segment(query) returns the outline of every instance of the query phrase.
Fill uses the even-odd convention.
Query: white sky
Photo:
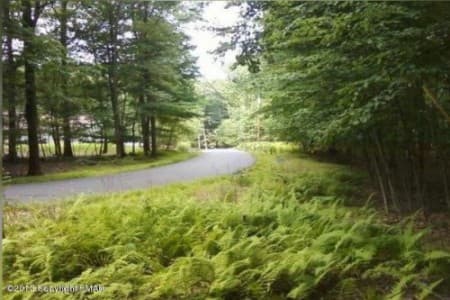
[[[234,24],[237,20],[239,16],[239,10],[235,7],[225,9],[226,1],[211,1],[205,8],[203,14],[204,21],[198,21],[192,24],[186,25],[185,31],[191,38],[191,44],[197,47],[193,52],[194,56],[198,57],[197,63],[200,72],[204,80],[209,80],[226,79],[229,67],[234,61],[235,53],[229,52],[224,58],[220,58],[208,53],[218,47],[221,37],[216,36],[216,34],[205,27],[212,26],[226,26]]]

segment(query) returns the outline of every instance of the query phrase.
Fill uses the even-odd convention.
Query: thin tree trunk
[[[5,1],[0,4],[0,19],[5,20],[4,16],[4,12],[9,6],[9,1]],[[2,233],[2,239],[5,239],[5,234],[3,218],[3,202],[1,202],[0,224],[2,226],[0,230]],[[0,91],[2,91],[3,83],[3,61],[0,57]],[[2,41],[3,43],[3,28],[5,28],[4,23],[0,21],[0,48],[3,49]],[[2,151],[4,146],[3,141],[3,129],[0,132],[0,140]],[[0,161],[0,169],[3,175],[3,158]],[[3,103],[3,94],[0,94],[0,108]],[[3,124],[3,114],[0,114],[0,124]],[[4,291],[0,290],[0,299],[3,299],[3,292]],[[0,272],[0,276],[3,280],[3,274],[1,269]],[[2,154],[3,156],[3,151]]]
[[[61,86],[64,99],[63,104],[64,109],[63,112],[63,157],[72,157],[74,156],[71,142],[72,136],[70,120],[71,109],[67,97],[67,77],[64,75],[62,79],[62,84]],[[60,25],[60,42],[63,47],[65,51],[62,61],[62,67],[64,72],[67,72],[67,44],[68,46],[67,37],[67,30],[68,14],[67,10],[68,0],[61,0]]]
[[[142,134],[143,150],[145,155],[148,155],[150,152],[150,129],[149,118],[145,116],[142,116],[141,120]]]
[[[54,142],[55,152],[55,156],[60,157],[62,154],[60,140],[59,127],[55,120],[54,121],[52,125],[52,138]]]
[[[450,209],[450,196],[449,179],[448,172],[446,167],[447,163],[444,159],[441,164],[442,172],[442,179],[444,184],[445,198],[448,209]]]
[[[56,154],[58,156],[62,156],[62,152],[60,138],[61,140],[60,135],[59,127],[57,124],[55,127],[55,136],[56,138],[55,143],[57,147]]]
[[[64,116],[63,121],[63,156],[66,157],[73,157],[74,155],[72,147],[71,138],[72,140],[72,132],[70,124],[70,119],[66,116]]]
[[[157,131],[156,124],[156,118],[153,114],[152,116],[150,116],[151,135],[151,156],[154,157],[157,155],[157,146],[156,129]]]
[[[104,129],[103,132],[103,145],[102,152],[103,154],[107,154],[108,150],[108,139],[106,129]]]
[[[442,177],[442,182],[444,186],[445,203],[447,204],[447,208],[450,209],[450,188],[448,182],[449,182],[449,178],[447,165],[447,161],[444,156],[442,156],[440,157],[441,163],[440,162],[441,167]]]
[[[412,182],[411,176],[412,174],[410,159],[411,154],[410,154],[409,150],[405,150],[404,153],[404,158],[402,163],[403,167],[402,168],[405,172],[405,173],[401,175],[403,188],[409,211],[413,211],[413,204],[412,199],[413,199],[411,182]]]
[[[137,122],[135,122],[137,115],[137,114],[136,112],[136,117],[133,119],[132,124],[132,151],[133,155],[137,154],[135,152],[135,123]]]
[[[17,160],[17,133],[16,112],[14,96],[12,98],[10,94],[8,105],[8,159],[13,162]]]
[[[113,103],[113,107],[114,129],[115,138],[116,150],[116,154],[119,158],[125,156],[123,135],[120,117],[120,113],[118,107],[118,100],[116,87],[113,87],[111,91],[112,95],[111,96],[111,102]]]
[[[16,99],[16,81],[17,67],[14,59],[12,39],[12,27],[9,10],[9,0],[6,0],[4,6],[4,10],[6,33],[6,51],[7,59],[6,72],[8,76],[4,77],[5,90],[5,94],[8,105],[8,159],[13,162],[17,160],[17,144]]]
[[[378,151],[381,164],[383,166],[387,184],[388,187],[391,195],[392,202],[394,206],[398,211],[399,209],[395,188],[394,188],[390,170],[387,162],[385,156],[382,146],[377,134],[375,134],[375,141]]]
[[[40,163],[39,152],[38,129],[38,121],[37,104],[35,84],[35,72],[34,67],[31,63],[27,62],[25,64],[25,92],[26,96],[25,113],[25,117],[27,122],[28,132],[29,161],[28,170],[28,175],[37,175],[42,174]]]
[[[125,156],[124,145],[123,135],[119,109],[118,104],[118,95],[116,78],[116,74],[115,67],[111,67],[112,70],[110,76],[110,98],[112,106],[113,111],[114,129],[116,149],[116,154],[119,158]]]
[[[427,209],[427,204],[425,201],[425,154],[423,138],[422,136],[420,143],[419,141],[418,158],[418,171],[417,169],[418,175],[418,199],[421,206],[424,210],[425,214]]]
[[[142,108],[145,102],[145,98],[142,94],[139,98],[139,102],[141,107],[141,111],[140,115],[141,123],[142,138],[143,148],[144,155],[148,155],[150,152],[150,145],[149,141],[150,137],[149,120],[148,116],[143,112],[143,108]]]
[[[119,158],[125,156],[123,129],[120,116],[120,111],[118,95],[118,89],[117,82],[118,84],[117,71],[118,56],[117,41],[118,36],[117,31],[118,24],[116,13],[117,15],[115,4],[113,3],[110,9],[109,14],[109,41],[111,45],[108,49],[109,65],[108,74],[108,78],[111,106],[112,104],[114,126],[114,130],[116,149],[116,154]]]
[[[38,133],[39,127],[37,105],[35,75],[35,67],[32,62],[32,58],[34,51],[32,43],[32,39],[34,38],[35,24],[36,20],[33,20],[32,15],[31,4],[29,0],[23,0],[23,25],[26,32],[24,39],[24,52],[23,50],[25,61],[24,63],[25,67],[25,96],[26,100],[25,107],[25,117],[27,122],[29,154],[28,167],[28,175],[38,175],[42,174],[39,156],[39,148]]]
[[[388,200],[386,193],[385,184],[384,186],[383,178],[381,174],[378,162],[376,158],[376,155],[372,154],[374,155],[371,155],[373,163],[373,164],[380,189],[383,201],[384,207],[386,213],[389,213],[389,209]]]

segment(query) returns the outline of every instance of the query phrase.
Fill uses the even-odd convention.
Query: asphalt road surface
[[[197,179],[219,175],[232,174],[251,166],[255,161],[253,157],[248,153],[234,149],[216,149],[202,152],[199,156],[185,161],[169,165],[148,169],[95,177],[65,180],[42,183],[20,184],[8,186],[4,189],[5,199],[9,202],[28,202],[61,199],[82,194],[95,194],[124,191],[140,189],[172,183],[191,181]]]

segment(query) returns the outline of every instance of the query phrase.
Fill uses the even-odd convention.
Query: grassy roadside
[[[93,156],[98,155],[101,147],[99,143],[89,143],[77,142],[72,144],[72,149],[73,153],[76,157],[87,156]],[[53,143],[45,143],[39,145],[40,157],[49,157],[55,155],[55,147]],[[21,157],[28,157],[28,145],[21,143],[16,146],[18,146],[18,155]],[[108,143],[108,152],[102,155],[115,155],[116,145],[113,143]],[[130,144],[125,144],[125,150],[128,154],[134,149]],[[139,144],[135,144],[135,150],[140,151],[143,149]]]
[[[100,159],[94,159],[82,158],[69,162],[69,169],[63,171],[51,173],[39,176],[27,176],[13,177],[8,180],[7,184],[15,184],[32,183],[54,181],[58,180],[80,178],[105,175],[137,170],[160,166],[178,162],[192,158],[199,154],[196,152],[188,152],[166,151],[161,153],[155,158],[147,157],[142,155],[130,156],[120,159],[112,157],[108,157]]]
[[[420,239],[424,232],[415,233],[407,223],[393,226],[383,224],[376,212],[369,208],[348,208],[341,204],[356,193],[365,176],[338,165],[317,162],[293,153],[258,154],[256,166],[237,175],[203,180],[188,184],[178,184],[109,196],[81,197],[68,202],[27,206],[6,206],[5,211],[4,268],[5,284],[77,285],[84,284],[101,284],[106,290],[97,293],[53,294],[36,293],[34,299],[305,299],[409,299],[414,295],[417,299],[432,299],[448,295],[450,264],[450,253],[437,250],[425,251]],[[5,299],[16,299],[19,293],[5,292]]]

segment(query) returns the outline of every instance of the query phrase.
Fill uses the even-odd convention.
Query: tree
[[[78,34],[87,42],[87,46],[89,50],[94,56],[97,62],[106,65],[106,76],[108,81],[109,97],[111,104],[114,126],[114,136],[116,147],[116,156],[121,157],[125,156],[124,139],[124,127],[121,119],[119,95],[120,94],[119,85],[119,63],[121,59],[121,49],[125,49],[126,39],[123,34],[127,31],[127,26],[124,20],[127,16],[127,9],[129,5],[121,1],[110,1],[102,0],[93,5],[89,3],[84,4],[83,11],[84,16],[82,16],[86,21],[85,25],[78,29]]]
[[[72,3],[67,0],[61,0],[58,2],[59,8],[55,13],[55,15],[58,20],[59,24],[59,41],[64,50],[61,62],[61,67],[63,70],[61,86],[62,94],[64,98],[63,101],[63,140],[64,144],[63,149],[63,155],[66,157],[73,157],[73,153],[71,141],[72,137],[70,122],[71,113],[73,109],[70,104],[70,100],[66,98],[68,93],[67,82],[67,55],[69,42],[68,39],[68,24],[69,20],[73,15],[73,11],[70,10],[69,7]]]
[[[7,76],[3,76],[4,80],[4,94],[7,101],[8,113],[8,160],[13,161],[17,160],[17,126],[16,103],[16,96],[17,92],[16,81],[18,64],[14,54],[13,39],[17,34],[17,24],[14,24],[14,20],[12,16],[13,13],[10,8],[10,1],[6,0],[3,4],[4,24],[6,38],[5,43],[6,64],[4,69]]]
[[[37,0],[33,1],[29,0],[21,0],[22,10],[23,44],[23,55],[25,70],[25,96],[26,100],[25,109],[25,116],[27,123],[28,136],[29,158],[28,175],[37,175],[42,174],[39,156],[39,141],[38,137],[39,125],[38,111],[37,108],[38,103],[36,95],[36,63],[34,60],[37,50],[35,46],[36,32],[37,23],[44,9],[50,2],[42,2]]]
[[[11,0],[4,3],[8,4],[8,17],[2,20],[2,27],[6,28],[5,51],[2,58],[6,63],[7,74],[5,84],[5,95],[8,99],[9,129],[9,156],[13,160],[17,155],[15,142],[21,125],[16,110],[22,100],[22,89],[25,97],[25,117],[27,125],[29,149],[29,175],[41,174],[39,146],[46,141],[40,137],[50,135],[54,143],[55,156],[73,157],[72,141],[77,138],[81,141],[102,141],[101,153],[107,153],[108,141],[114,141],[116,145],[116,155],[120,157],[125,155],[124,141],[134,141],[141,135],[146,153],[156,155],[159,141],[164,142],[169,149],[179,133],[186,132],[184,122],[195,114],[196,104],[193,81],[196,75],[195,61],[189,52],[191,48],[188,39],[181,31],[180,24],[195,16],[198,4],[171,2],[145,2],[57,0],[53,1]],[[136,118],[140,119],[142,130],[138,128]],[[24,83],[18,77],[23,73]]]
[[[132,13],[133,25],[133,38],[131,46],[132,52],[130,59],[131,70],[139,70],[134,75],[130,73],[131,83],[128,87],[131,93],[135,95],[139,100],[137,107],[141,121],[142,138],[144,147],[144,153],[156,156],[158,147],[157,138],[158,133],[157,121],[169,120],[174,121],[192,116],[189,112],[189,103],[195,101],[193,87],[190,82],[196,75],[193,58],[188,53],[190,48],[187,42],[187,37],[176,28],[178,20],[174,14],[175,3],[160,3],[151,5],[146,2],[136,4]],[[166,15],[171,15],[173,20],[169,21]]]
[[[410,210],[420,207],[430,209],[440,207],[444,204],[438,199],[450,199],[448,189],[436,189],[437,181],[443,182],[448,188],[448,175],[445,166],[440,173],[430,166],[438,164],[447,165],[450,146],[449,126],[441,112],[450,110],[448,70],[450,60],[448,34],[450,27],[447,3],[432,2],[422,3],[360,2],[269,2],[255,8],[243,6],[247,13],[263,17],[254,19],[264,29],[258,34],[241,32],[241,40],[250,39],[246,43],[259,45],[255,60],[261,68],[261,86],[265,87],[265,94],[272,99],[267,113],[279,122],[276,129],[283,139],[300,142],[306,151],[327,151],[331,153],[340,152],[363,161],[378,186],[386,209]],[[248,64],[243,50],[239,61]],[[440,96],[433,97],[425,90],[436,91]]]

